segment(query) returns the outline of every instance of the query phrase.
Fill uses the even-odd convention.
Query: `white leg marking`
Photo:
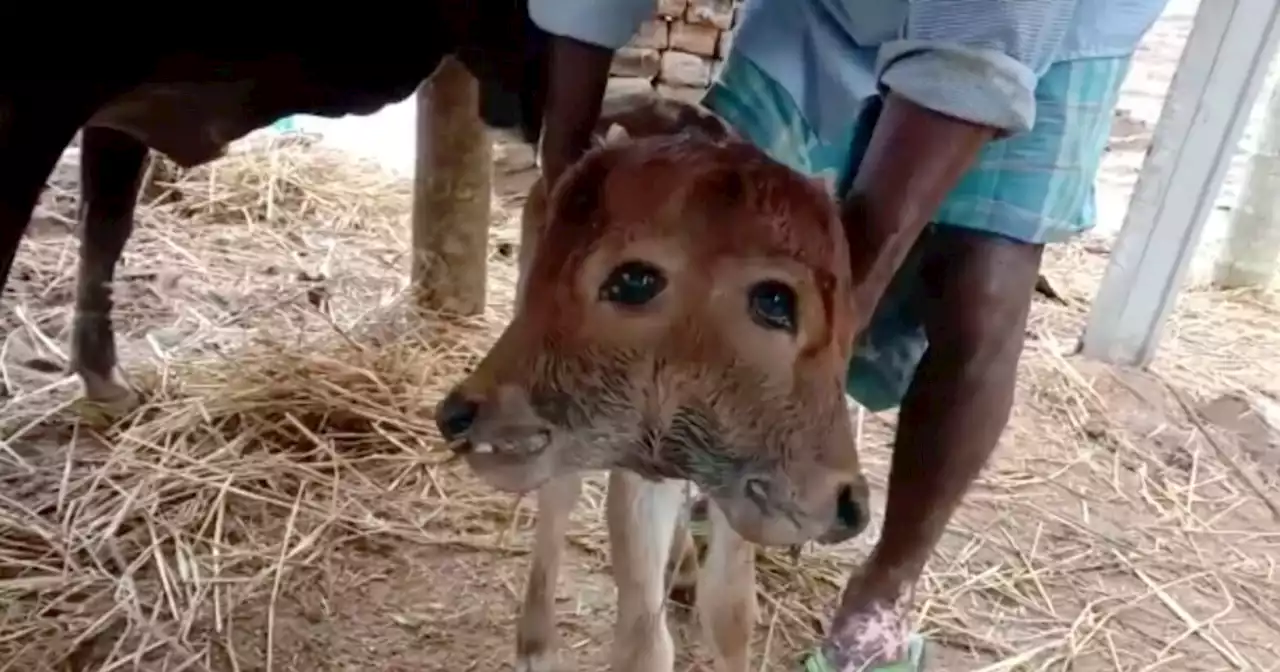
[[[738,535],[730,526],[724,515],[714,503],[708,502],[708,514],[711,527],[709,547],[697,584],[697,606],[705,643],[711,648],[717,672],[745,672],[749,669],[751,637],[755,626],[757,609],[754,546]]]
[[[650,482],[628,472],[618,470],[611,472],[607,501],[607,515],[612,557],[612,567],[618,594],[618,613],[612,657],[612,671],[617,672],[671,672],[674,665],[674,645],[666,622],[665,609],[667,563],[681,510],[685,500],[683,481]]]
[[[562,556],[563,544],[570,515],[580,495],[582,483],[582,475],[574,474],[551,481],[538,491],[538,507],[533,557],[524,599],[518,618],[516,672],[549,672],[554,668],[557,640],[555,610],[555,595]]]

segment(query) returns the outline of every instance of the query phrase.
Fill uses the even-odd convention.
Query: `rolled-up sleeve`
[[[548,33],[615,50],[624,46],[634,37],[643,21],[652,17],[656,10],[656,0],[529,0],[529,11],[533,22]]]
[[[1005,135],[1031,130],[1036,120],[1035,90],[1038,78],[1047,70],[1072,21],[1078,0],[913,0],[910,4],[902,38],[882,44],[878,57],[877,69],[880,85],[923,107],[964,120],[1001,129]]]

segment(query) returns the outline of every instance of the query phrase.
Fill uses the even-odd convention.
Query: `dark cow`
[[[541,127],[548,37],[528,19],[527,0],[508,2],[427,3],[414,22],[424,28],[412,41],[385,40],[384,44],[407,44],[398,48],[362,47],[357,55],[328,43],[293,51],[259,48],[181,50],[136,48],[126,52],[108,51],[76,64],[75,77],[40,77],[41,66],[10,60],[0,64],[0,291],[7,279],[17,249],[45,181],[70,139],[81,128],[80,262],[72,350],[72,369],[82,377],[88,399],[113,404],[128,403],[130,391],[114,379],[116,352],[111,323],[110,287],[117,261],[132,230],[136,197],[149,147],[189,168],[220,157],[230,142],[289,115],[304,113],[328,117],[369,114],[409,96],[452,53],[480,80],[482,118],[491,127],[516,131],[528,142],[536,143]]]

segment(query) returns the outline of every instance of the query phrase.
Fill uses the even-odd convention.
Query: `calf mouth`
[[[485,463],[502,464],[525,461],[541,455],[551,444],[551,432],[545,429],[538,429],[519,437],[508,437],[487,439],[464,437],[454,441],[446,446],[455,458],[464,459],[469,463],[477,466]]]
[[[533,457],[544,451],[553,440],[549,430],[539,429],[519,438],[487,439],[473,439],[467,436],[448,444],[447,448],[457,457]]]
[[[447,446],[453,454],[448,462],[462,461],[485,484],[500,491],[521,494],[537,489],[555,476],[552,461],[547,458],[552,454],[550,432],[543,430],[537,430],[519,438],[505,438],[501,440],[480,440],[463,438],[451,443]]]

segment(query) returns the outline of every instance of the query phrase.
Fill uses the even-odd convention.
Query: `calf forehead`
[[[721,256],[784,257],[841,278],[847,274],[847,252],[834,205],[822,187],[768,157],[752,145],[738,140],[713,141],[698,137],[679,136],[642,139],[597,151],[584,160],[559,192],[552,210],[556,230],[578,232],[563,239],[571,247],[586,248],[660,236],[680,240],[695,262],[710,262]]]

